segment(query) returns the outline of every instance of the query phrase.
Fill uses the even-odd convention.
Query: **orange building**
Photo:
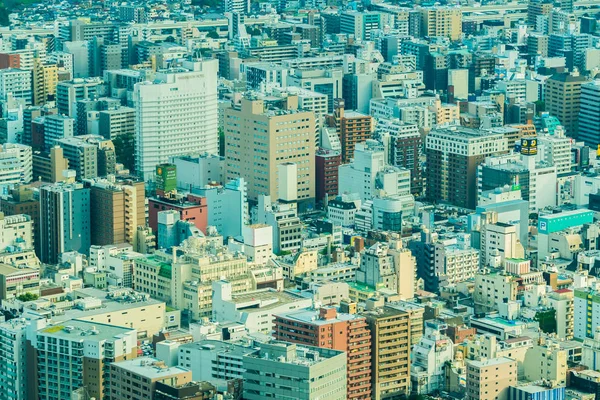
[[[275,316],[275,322],[274,337],[279,340],[318,347],[345,351],[347,355],[347,373],[348,381],[347,386],[348,390],[347,399],[371,399],[371,336],[367,327],[366,318],[352,314],[340,313],[333,307],[324,307],[319,309],[293,311]]]
[[[342,163],[349,163],[354,156],[355,145],[372,138],[372,134],[374,129],[374,121],[371,116],[353,111],[345,111],[345,104],[343,99],[335,99],[333,116],[328,114],[327,119],[328,126],[335,127],[340,140],[342,156]]]

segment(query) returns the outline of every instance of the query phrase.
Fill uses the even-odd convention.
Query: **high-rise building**
[[[170,157],[208,152],[214,154],[218,154],[218,138],[217,127],[218,123],[217,102],[217,59],[206,61],[184,61],[182,67],[160,71],[156,75],[154,82],[143,82],[135,85],[133,96],[136,110],[136,130],[135,145],[136,173],[145,180],[152,179],[156,165],[167,162]]]
[[[69,137],[56,140],[53,144],[60,146],[63,150],[63,154],[69,161],[69,168],[75,171],[78,180],[97,178],[98,174],[98,147],[94,145],[81,140],[80,137]]]
[[[410,342],[411,338],[410,327],[410,317],[409,313],[385,306],[379,309],[366,311],[362,315],[366,317],[371,335],[371,365],[372,399],[376,400],[393,399],[403,395],[408,395],[410,391]]]
[[[99,134],[108,139],[113,139],[120,135],[124,135],[132,140],[135,134],[135,109],[128,107],[120,107],[107,110],[100,111],[98,115],[99,125]]]
[[[291,398],[301,400],[317,399],[342,400],[347,398],[346,355],[343,351],[305,346],[299,346],[295,343],[277,342],[259,344],[260,350],[256,353],[244,355],[243,359],[244,373],[244,398],[250,400],[260,400],[272,397]]]
[[[242,177],[248,182],[248,200],[257,201],[259,195],[270,195],[273,200],[278,199],[280,182],[278,165],[290,162],[297,164],[297,197],[299,204],[314,203],[315,193],[314,177],[315,173],[315,156],[314,135],[315,118],[313,112],[302,111],[298,110],[297,96],[288,96],[283,109],[268,109],[264,101],[244,98],[239,108],[233,108],[225,110],[225,154],[226,160],[225,173],[227,181]]]
[[[377,12],[361,12],[350,10],[341,13],[340,20],[340,33],[351,35],[353,35],[356,40],[371,40],[371,32],[381,28],[381,14]]]
[[[87,99],[93,100],[103,96],[103,81],[99,78],[87,78],[86,79],[78,78],[68,81],[58,82],[56,90],[56,102],[58,110],[58,114],[73,117],[76,115],[76,105],[77,101]]]
[[[36,321],[29,321],[20,318],[16,318],[0,324],[0,369],[0,385],[3,391],[3,398],[9,400],[17,400],[31,398],[33,397],[34,374],[27,374],[31,367],[28,363],[27,352],[27,331],[31,329],[29,324],[33,324],[33,329],[42,327],[45,323],[45,319],[40,319]]]
[[[275,315],[274,335],[275,339],[299,344],[345,351],[347,355],[348,399],[359,399],[370,398],[371,394],[371,336],[367,326],[365,317],[346,313],[338,313],[334,307],[325,307],[320,309],[292,311]]]
[[[455,126],[449,126],[433,130],[426,136],[427,176],[427,198],[437,202],[447,202],[456,206],[474,209],[477,201],[477,168],[484,160],[486,156],[508,152],[508,143],[502,134],[495,134],[483,131]]]
[[[0,70],[0,98],[6,100],[9,94],[18,99],[23,99],[26,105],[32,105],[33,101],[32,76],[30,71],[22,69],[9,68]]]
[[[65,138],[70,138],[74,136],[75,120],[72,118],[57,114],[55,115],[50,115],[43,117],[43,148],[45,152],[50,152],[50,149],[56,145],[57,140]],[[34,142],[37,140],[31,140]]]
[[[462,33],[462,12],[459,8],[434,6],[436,7],[429,7],[421,8],[421,14],[422,18],[421,23],[422,35],[432,37],[440,36],[441,37],[447,37],[451,40],[460,40]]]
[[[40,258],[44,263],[57,264],[61,253],[75,251],[84,254],[88,252],[90,245],[91,224],[90,217],[90,190],[77,183],[56,183],[56,184],[40,187]]]
[[[582,85],[588,82],[586,78],[577,72],[567,73],[555,74],[546,81],[545,88],[545,95],[544,99],[546,106],[546,111],[557,118],[565,129],[567,135],[572,136],[576,135],[578,131],[578,122],[580,111],[580,103],[581,99]]]
[[[316,202],[323,202],[327,198],[336,196],[338,193],[338,168],[341,163],[341,155],[338,151],[319,149],[316,154],[315,167],[316,195]]]
[[[372,134],[374,129],[374,119],[369,115],[362,114],[354,111],[345,111],[345,100],[337,98],[335,102],[333,115],[328,116],[328,125],[335,128],[338,134],[341,145],[342,159],[342,163],[349,163],[354,157],[355,144],[360,143],[372,138]]]
[[[600,79],[595,80],[581,85],[580,109],[578,127],[578,140],[583,140],[588,147],[597,148],[600,143]]]
[[[112,181],[97,179],[86,183],[90,188],[90,217],[94,222],[94,228],[91,232],[91,243],[95,245],[102,245],[126,243],[136,246],[136,227],[145,225],[145,187],[143,182],[127,179],[119,179]]]
[[[34,345],[35,351],[37,374],[32,374],[35,378],[33,397],[55,400],[69,398],[74,390],[85,387],[87,395],[100,399],[110,395],[110,389],[107,385],[111,363],[131,359],[137,357],[137,332],[133,329],[81,320],[69,320],[60,324],[49,326],[38,331]],[[59,365],[56,360],[61,360]]]

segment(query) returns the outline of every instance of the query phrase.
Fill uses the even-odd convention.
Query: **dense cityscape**
[[[344,400],[600,400],[600,0],[121,0],[0,0],[0,400]]]

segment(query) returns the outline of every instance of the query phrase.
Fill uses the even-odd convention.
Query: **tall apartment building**
[[[341,13],[340,18],[340,33],[351,35],[353,35],[356,40],[370,40],[372,31],[377,30],[381,28],[381,14],[377,12],[360,12],[349,10]]]
[[[342,163],[349,163],[354,157],[354,151],[357,143],[360,143],[372,138],[372,134],[374,130],[374,120],[371,116],[352,111],[345,111],[345,101],[339,98],[335,100],[333,115],[328,116],[328,125],[335,128],[338,134],[341,146],[342,158]]]
[[[135,359],[131,359],[115,362],[109,365],[109,375],[104,392],[104,398],[111,400],[129,399],[134,400],[142,400],[155,398],[154,392],[157,384],[159,382],[171,385],[182,385],[192,382],[192,371],[176,366],[167,366],[165,362],[151,357],[140,357]]]
[[[64,157],[64,153],[62,148],[58,146],[55,146],[51,148],[49,153],[44,153],[39,151],[33,152],[33,176],[36,180],[40,180],[44,182],[55,183],[66,179],[64,172],[69,169],[69,160]]]
[[[417,125],[408,123],[395,119],[379,119],[377,124],[376,133],[381,137],[389,137],[389,164],[397,167],[409,169],[411,178],[411,193],[418,195],[423,193],[423,177],[420,156],[422,153],[422,140]]]
[[[124,135],[133,139],[135,132],[135,109],[128,107],[120,107],[107,110],[100,111],[98,115],[99,125],[99,134],[108,139],[113,139],[120,135]]]
[[[410,318],[409,313],[385,306],[384,308],[364,312],[371,335],[371,365],[372,399],[379,400],[397,398],[403,394],[408,395],[410,391],[410,342],[411,338],[410,327]]]
[[[316,154],[315,165],[316,197],[316,201],[320,202],[335,196],[338,194],[338,168],[341,163],[341,155],[338,151],[319,149]]]
[[[54,143],[62,148],[64,156],[69,160],[69,168],[75,171],[78,180],[97,178],[98,174],[98,147],[82,140],[78,137],[70,137],[56,140]]]
[[[21,183],[27,183],[31,182],[33,177],[32,172],[32,151],[30,146],[28,146],[16,143],[6,143],[0,146],[0,186],[6,187]]]
[[[508,400],[509,396],[509,388],[517,384],[517,362],[511,358],[502,357],[482,360],[481,361],[471,360],[466,361],[467,373],[466,386],[467,400]]]
[[[35,143],[39,141],[43,143],[43,150],[50,153],[50,149],[56,145],[56,141],[60,139],[73,137],[75,132],[75,119],[62,115],[55,114],[57,115],[50,115],[40,118],[43,124],[43,136],[42,140],[36,139],[36,135],[32,131],[32,146],[36,148]]]
[[[371,394],[371,335],[367,327],[365,317],[344,313],[339,313],[332,307],[310,310],[292,311],[275,315],[274,339],[300,344],[344,351],[347,355],[347,399],[359,399],[370,398]]]
[[[225,134],[225,154],[226,160],[225,173],[227,182],[241,176],[248,182],[248,200],[257,202],[259,195],[269,195],[274,200],[278,199],[280,181],[278,165],[290,162],[297,164],[297,198],[299,203],[314,203],[315,193],[314,179],[315,175],[315,148],[314,143],[315,117],[313,112],[299,111],[297,96],[288,96],[285,102],[285,108],[269,109],[263,100],[243,98],[240,107],[225,110],[224,130]]]
[[[115,181],[110,181],[102,179],[98,179],[84,183],[90,188],[90,216],[94,223],[94,228],[91,232],[91,245],[102,245],[128,243],[135,247],[137,238],[136,231],[138,226],[145,226],[145,189],[144,182],[127,179],[119,179]]]
[[[580,108],[582,85],[588,82],[586,78],[577,72],[556,74],[546,80],[544,100],[546,105],[546,111],[557,118],[565,129],[567,135],[572,136],[576,135],[578,131],[578,121],[580,112]]]
[[[53,264],[58,263],[60,254],[69,251],[76,251],[83,254],[88,252],[90,245],[91,224],[90,217],[90,190],[77,183],[57,183],[39,188],[40,206],[40,258],[42,262]]]
[[[103,81],[99,78],[85,78],[87,79],[77,78],[70,81],[63,81],[58,83],[56,89],[56,103],[58,110],[58,114],[73,117],[76,115],[76,105],[77,101],[86,99],[93,100],[103,96]]]
[[[25,100],[25,104],[29,106],[33,104],[33,89],[31,71],[22,69],[8,68],[0,70],[0,97],[5,101],[10,93],[16,98]]]
[[[548,35],[532,32],[527,38],[527,46],[529,54],[533,56],[539,55],[543,57],[548,57],[549,51],[548,53],[549,45],[549,39]]]
[[[259,344],[260,350],[256,353],[243,356],[244,374],[244,391],[243,398],[250,400],[262,400],[266,398],[291,398],[301,400],[323,399],[332,400],[341,400],[346,399],[347,390],[346,363],[346,356],[344,352],[336,350],[304,346],[299,346],[293,343],[279,342]]]
[[[85,386],[88,395],[100,399],[107,395],[105,388],[111,363],[131,359],[137,357],[137,330],[81,320],[69,320],[58,324],[49,326],[38,331],[34,343],[36,360],[32,363],[31,367],[36,369],[34,391],[34,398],[42,398],[50,400],[59,400],[71,397],[71,392]]]
[[[600,145],[600,78],[581,85],[580,110],[579,115],[578,134],[577,138],[584,141],[585,145],[596,148]]]
[[[462,33],[462,12],[460,8],[442,7],[428,7],[420,9],[422,18],[421,23],[422,35],[432,37],[440,36],[441,37],[446,37],[453,41],[461,39]]]
[[[153,179],[156,165],[167,162],[170,157],[208,152],[214,154],[218,153],[217,73],[218,60],[183,62],[182,67],[159,71],[156,75],[154,82],[142,82],[135,85],[133,96],[136,111],[135,158],[137,174],[146,180]]]
[[[425,144],[428,167],[427,172],[427,198],[437,202],[447,202],[456,206],[474,209],[477,201],[477,168],[484,160],[486,156],[508,152],[508,143],[502,134],[497,134],[456,126],[449,126],[433,130],[427,135]]]
[[[33,375],[28,374],[27,348],[27,331],[29,324],[28,320],[16,318],[6,322],[0,323],[0,385],[3,391],[3,398],[9,400],[17,400],[31,398],[30,394],[33,390]],[[44,323],[40,319],[40,325]]]

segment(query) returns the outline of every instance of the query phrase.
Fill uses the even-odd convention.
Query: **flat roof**
[[[340,313],[336,311],[336,318],[324,319],[319,318],[320,310],[318,309],[311,310],[310,308],[305,310],[298,310],[280,313],[277,313],[276,315],[287,319],[294,320],[316,325],[327,325],[338,322],[349,321],[362,318],[360,316],[354,314]]]
[[[492,366],[510,363],[517,363],[514,360],[506,357],[501,357],[497,358],[493,358],[484,360],[467,360],[467,363],[471,365],[479,368]]]
[[[167,367],[163,361],[152,357],[140,357],[135,359],[122,361],[113,363],[113,366],[130,372],[136,375],[145,377],[150,379],[155,380],[185,373],[189,373],[191,376],[191,371],[177,366]]]
[[[255,353],[257,350],[252,347],[248,347],[238,344],[216,340],[202,340],[196,342],[183,344],[179,347],[180,351],[191,350],[200,350],[218,353],[226,353],[230,356],[242,357],[249,354]]]
[[[94,321],[76,320],[70,319],[57,324],[51,325],[37,332],[38,334],[49,335],[55,337],[64,338],[73,341],[95,340],[100,341],[114,338],[124,334],[128,334],[135,331],[134,329],[99,323]]]

